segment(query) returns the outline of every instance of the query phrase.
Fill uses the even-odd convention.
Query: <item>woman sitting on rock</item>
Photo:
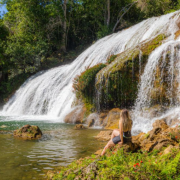
[[[120,114],[119,125],[119,129],[117,129],[113,130],[111,137],[111,139],[104,148],[101,154],[102,155],[104,155],[107,149],[112,147],[116,145],[117,144],[122,144],[128,142],[132,141],[131,140],[131,133],[132,125],[132,121],[129,115],[129,113],[127,109],[123,109]]]

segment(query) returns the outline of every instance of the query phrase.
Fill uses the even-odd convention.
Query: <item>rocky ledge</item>
[[[127,151],[130,151],[135,152],[141,149],[143,151],[150,152],[154,150],[158,150],[160,151],[165,147],[169,146],[170,145],[179,148],[179,142],[180,134],[180,130],[178,124],[177,126],[173,128],[168,126],[164,120],[158,120],[153,123],[153,129],[147,133],[141,133],[136,136],[133,136],[132,138],[132,142],[128,143],[129,144],[118,145],[116,146],[116,150],[120,148],[122,148]],[[101,131],[96,137],[98,140],[102,141],[106,141],[110,140],[110,136],[111,138],[112,131]],[[98,154],[102,151],[98,150],[95,154]]]
[[[67,167],[60,167],[60,171],[56,172],[49,171],[47,175],[49,179],[57,179],[55,180],[64,179],[88,179],[86,180],[95,179],[120,179],[133,180],[138,179],[142,180],[147,179],[161,179],[165,180],[174,179],[178,179],[180,172],[179,165],[180,167],[180,126],[173,127],[169,127],[164,120],[157,120],[153,125],[153,129],[147,133],[141,133],[136,136],[132,136],[132,142],[125,144],[121,145],[117,145],[106,153],[106,155],[100,157],[98,154],[102,152],[102,149],[98,151],[90,157],[82,158],[72,163]],[[99,140],[108,141],[110,138],[112,131],[102,131],[95,137]]]
[[[14,131],[14,137],[16,137],[21,138],[26,140],[27,139],[29,140],[34,139],[38,139],[42,137],[42,133],[38,126],[32,125],[24,125],[23,127],[19,129]]]

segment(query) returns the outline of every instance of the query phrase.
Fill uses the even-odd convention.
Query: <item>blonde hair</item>
[[[123,129],[124,132],[131,131],[132,127],[132,121],[130,117],[129,113],[127,109],[123,109],[120,114],[120,120],[122,121]]]

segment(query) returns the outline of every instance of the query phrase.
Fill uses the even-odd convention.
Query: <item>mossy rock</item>
[[[23,127],[19,129],[14,131],[14,137],[23,138],[21,139],[29,140],[34,139],[38,139],[42,137],[42,133],[38,126],[30,125],[24,125]]]
[[[101,110],[106,109],[117,107],[123,108],[126,107],[126,108],[131,107],[134,103],[134,102],[137,97],[138,85],[140,77],[141,73],[142,74],[147,61],[148,57],[153,50],[162,44],[162,41],[166,38],[164,34],[160,34],[153,39],[149,41],[141,43],[140,45],[132,49],[129,49],[117,55],[117,57],[108,65],[100,71],[99,72],[96,77],[97,79],[96,84],[96,88],[100,91],[101,96],[99,97],[100,107]]]
[[[101,63],[102,64],[98,64],[88,69],[83,72],[78,76],[74,79],[73,87],[76,94],[77,99],[81,99],[84,104],[86,109],[87,109],[87,114],[85,115],[88,115],[95,110],[95,106],[93,102],[94,102],[95,92],[95,79],[96,75],[99,71],[105,67],[106,67],[106,65]]]

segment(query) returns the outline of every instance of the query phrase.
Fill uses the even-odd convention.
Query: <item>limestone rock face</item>
[[[164,120],[156,120],[153,124],[153,129],[161,128],[159,129],[164,130],[168,128],[168,126]]]
[[[103,122],[103,126],[105,126],[105,129],[116,129],[118,128],[120,115],[121,110],[119,108],[115,108],[111,110],[110,110],[107,116],[104,120]]]
[[[156,120],[153,125],[153,129],[146,134],[142,133],[136,136],[133,136],[132,141],[133,143],[137,143],[140,148],[144,151],[148,151],[149,152],[155,149],[160,151],[164,148],[162,147],[168,147],[169,145],[174,146],[176,146],[178,143],[178,139],[180,136],[180,130],[178,126],[174,128],[170,128],[166,123],[164,120]]]
[[[178,142],[180,138],[180,130],[179,126],[177,126],[174,128],[169,127],[164,120],[156,120],[153,125],[153,129],[146,134],[145,133],[141,133],[136,136],[132,136],[132,142],[128,143],[124,143],[123,145],[118,145],[119,146],[118,148],[122,148],[122,146],[125,151],[132,151],[132,152],[136,151],[140,149],[143,151],[147,151],[149,152],[156,149],[157,150],[161,151],[164,147],[173,146],[173,147],[178,146]],[[109,141],[111,137],[112,131],[101,131],[96,137],[98,140]],[[117,147],[117,145],[116,144],[116,149]]]
[[[14,137],[17,137],[25,139],[30,139],[28,140],[34,139],[38,139],[42,137],[42,133],[38,126],[32,125],[24,125],[23,127],[19,129],[14,131]]]
[[[92,127],[94,125],[95,121],[94,119],[91,119],[88,124],[88,127]]]
[[[109,141],[111,138],[112,131],[100,131],[100,132],[96,137],[96,139],[103,141]]]
[[[172,149],[177,149],[179,148],[175,146],[175,147],[171,145],[165,149],[163,153],[163,155],[170,153],[174,150]]]
[[[76,108],[68,114],[66,116],[64,120],[65,123],[72,123],[77,124],[75,123],[79,124],[77,123],[82,123],[85,115],[86,109],[81,107],[78,107]]]
[[[86,121],[88,125],[88,127],[94,126],[97,121],[98,123],[99,119],[99,115],[97,113],[93,113],[88,116]],[[97,123],[96,125],[98,125]]]

